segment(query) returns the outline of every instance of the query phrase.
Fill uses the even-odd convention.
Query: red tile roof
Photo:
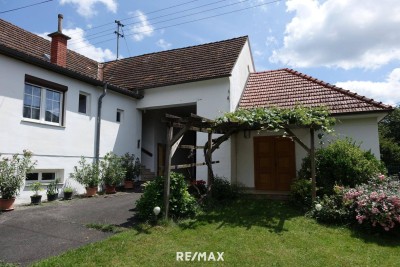
[[[104,78],[114,84],[130,90],[153,88],[196,81],[230,76],[231,72],[242,49],[248,38],[248,36],[236,38],[217,42],[182,48],[149,54],[127,58],[117,61],[110,62],[105,64],[105,69]]]
[[[0,44],[10,48],[41,60],[46,61],[44,54],[50,55],[50,41],[30,32],[24,30],[6,21],[0,19]],[[68,49],[67,58],[67,64],[66,68],[77,73],[82,74],[91,78],[97,78],[98,63],[95,61]]]
[[[364,112],[388,111],[392,110],[392,107],[335,86],[296,71],[291,69],[283,69],[254,73],[250,74],[247,84],[239,104],[240,108],[263,107],[269,107],[274,106],[286,108],[292,107],[298,104],[306,106],[326,106],[332,114],[340,114]]]

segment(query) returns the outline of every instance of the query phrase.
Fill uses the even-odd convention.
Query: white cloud
[[[296,67],[315,67],[319,66],[338,67],[346,69],[356,68],[375,69],[394,60],[400,60],[400,36],[399,32],[400,24],[400,0],[382,0],[378,2],[374,0],[328,0],[324,1],[312,0],[287,0],[287,12],[295,12],[294,18],[286,25],[283,47],[274,51],[269,60],[274,63],[281,63]]]
[[[358,81],[352,81],[340,82],[336,83],[336,86],[359,93],[359,94],[367,97],[372,98],[378,101],[382,101],[383,103],[388,104],[395,106],[400,104],[400,68],[396,68],[390,73],[384,82]]]
[[[140,41],[144,39],[146,37],[148,37],[152,35],[154,31],[154,27],[151,25],[147,19],[147,17],[142,11],[138,10],[131,14],[140,21],[136,22],[130,29],[131,34],[134,41]]]
[[[62,5],[67,4],[71,4],[77,7],[77,12],[81,15],[85,17],[91,17],[96,14],[97,14],[97,12],[94,7],[96,4],[100,3],[105,5],[108,11],[115,13],[117,12],[117,1],[115,0],[60,0],[60,4]]]
[[[171,48],[172,44],[170,43],[169,43],[163,39],[159,39],[156,43],[157,46],[164,50],[167,50]]]
[[[111,50],[98,47],[96,47],[89,42],[84,36],[84,30],[80,28],[73,29],[64,29],[63,32],[66,35],[72,37],[72,39],[68,41],[68,48],[76,52],[99,62],[102,62],[116,59],[116,56]],[[51,39],[47,35],[48,33],[37,34],[49,40]]]

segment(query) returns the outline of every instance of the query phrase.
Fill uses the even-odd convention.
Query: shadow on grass
[[[196,216],[195,220],[185,221],[178,224],[183,229],[195,229],[201,226],[212,223],[217,223],[218,225],[217,229],[224,227],[242,227],[249,230],[254,226],[267,228],[270,232],[279,233],[287,230],[284,226],[286,220],[299,216],[303,216],[302,213],[293,208],[289,203],[283,201],[271,200],[240,199],[225,205],[218,205],[213,207],[197,216]]]
[[[373,243],[385,247],[400,247],[400,227],[395,228],[388,232],[380,229],[369,229],[361,228],[357,225],[349,226],[351,233],[351,237],[359,239],[366,243]]]

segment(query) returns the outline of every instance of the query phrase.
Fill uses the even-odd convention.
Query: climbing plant
[[[306,107],[298,105],[293,108],[277,108],[279,107],[265,108],[260,107],[249,109],[239,109],[233,112],[226,113],[215,120],[215,127],[217,127],[229,123],[235,123],[246,128],[264,130],[262,129],[275,130],[285,129],[284,128],[289,125],[293,125],[312,128],[316,130],[321,130],[325,132],[332,132],[332,127],[335,123],[335,119],[331,117],[327,107]]]

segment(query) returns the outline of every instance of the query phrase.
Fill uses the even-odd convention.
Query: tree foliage
[[[380,148],[381,158],[384,163],[388,169],[389,174],[397,173],[400,172],[400,107],[396,107],[394,111],[382,120],[379,124],[379,130]]]

